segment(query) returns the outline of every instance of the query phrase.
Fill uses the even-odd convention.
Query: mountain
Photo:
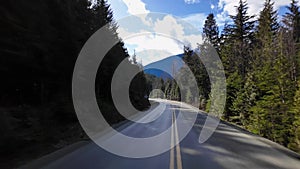
[[[179,54],[177,55],[171,56],[161,60],[149,64],[145,66],[144,67],[144,72],[147,74],[153,75],[160,78],[164,79],[172,79],[172,75],[174,74],[182,67],[184,63],[183,58],[184,55],[183,54]]]

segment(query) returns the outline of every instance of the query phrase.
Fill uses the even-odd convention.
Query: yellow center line
[[[170,166],[169,164],[170,168],[170,169],[174,169],[174,147],[173,149],[174,145],[174,126],[173,128],[174,116],[173,117],[174,113],[172,113],[172,118],[171,133],[171,143],[170,158]]]
[[[176,151],[177,155],[176,153],[177,161],[177,169],[182,169],[182,166],[181,153],[180,149],[179,138],[177,124],[176,120],[174,120],[175,128],[175,132],[176,144],[177,142],[176,147]],[[174,119],[176,119],[175,115],[175,111],[174,114]]]
[[[177,143],[176,146],[176,159],[177,169],[182,169],[181,150],[180,152],[179,138],[177,125],[175,112],[172,112],[172,118],[171,135],[171,142],[170,159],[170,169],[175,169],[175,165],[174,160],[175,152],[174,144]],[[175,133],[175,138],[174,136]],[[175,139],[177,140],[174,140]]]

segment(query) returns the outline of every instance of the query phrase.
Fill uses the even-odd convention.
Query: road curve
[[[170,143],[170,150],[154,157],[144,158],[128,158],[115,155],[101,148],[93,142],[86,144],[66,153],[55,158],[55,154],[49,155],[46,159],[46,163],[44,158],[42,164],[39,160],[20,168],[67,169],[300,169],[300,163],[299,156],[277,144],[247,132],[228,124],[221,122],[212,136],[204,143],[200,144],[198,141],[200,133],[207,117],[205,113],[192,111],[187,107],[172,101],[159,100],[160,106],[162,103],[165,107],[164,112],[159,112],[159,117],[154,114],[147,114],[137,118],[153,118],[153,121],[145,124],[128,122],[116,128],[124,134],[133,137],[149,137],[154,136],[166,130],[172,125],[176,127],[171,127],[172,131],[169,139],[164,141]],[[188,121],[189,114],[197,113],[197,119],[191,130],[183,140],[178,144],[174,144],[178,141],[180,134],[180,127],[184,121],[175,121],[180,111]],[[135,152],[135,145],[121,145],[128,146]],[[156,146],[159,146],[159,141]]]

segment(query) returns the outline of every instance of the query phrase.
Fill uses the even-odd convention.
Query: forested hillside
[[[272,0],[265,0],[264,7],[258,16],[252,16],[248,14],[247,0],[240,0],[239,4],[236,8],[236,15],[231,16],[232,21],[225,25],[224,29],[220,33],[214,14],[209,14],[204,24],[203,33],[206,38],[206,42],[198,47],[202,54],[207,40],[217,51],[223,63],[227,80],[227,95],[226,106],[222,118],[227,121],[238,125],[254,133],[286,146],[295,151],[300,152],[300,87],[300,13],[297,0],[292,0],[290,5],[287,8],[287,12],[280,21]],[[210,87],[209,77],[199,59],[191,49],[185,47],[184,54],[184,60],[193,72],[198,82],[201,109],[209,109]],[[165,83],[164,88],[167,96],[171,99],[179,100],[178,85],[170,80]],[[192,91],[185,96],[180,96],[182,100],[190,96]]]
[[[17,165],[27,158],[33,158],[41,153],[45,154],[86,137],[79,124],[72,103],[72,87],[71,83],[74,65],[78,55],[83,45],[92,34],[104,25],[109,24],[111,34],[120,42],[112,48],[106,56],[98,71],[98,77],[96,82],[97,98],[101,109],[108,122],[113,124],[125,119],[116,112],[111,100],[110,89],[112,75],[117,65],[125,58],[129,69],[140,69],[128,60],[129,56],[122,41],[116,33],[117,25],[113,18],[113,14],[106,0],[98,0],[96,4],[91,5],[88,0],[8,0],[1,3],[0,10],[0,74],[2,79],[0,85],[0,129],[1,133],[0,140],[0,154],[6,154],[5,158],[0,158],[9,166]],[[130,90],[130,97],[134,106],[139,109],[146,109],[149,105],[148,100],[144,97],[147,93],[145,77],[141,72],[132,82]],[[11,162],[7,159],[16,159],[17,162]]]
[[[299,8],[296,1],[294,0],[288,8],[288,13],[284,16],[282,21],[280,21],[276,10],[274,10],[274,3],[270,0],[266,0],[263,9],[255,21],[247,13],[247,5],[246,1],[240,1],[240,5],[237,8],[237,15],[232,17],[233,21],[233,25],[226,25],[226,29],[222,33],[220,40],[220,53],[227,75],[227,102],[226,109],[224,113],[224,119],[242,126],[252,132],[289,147],[294,150],[299,152],[299,142],[298,138],[299,132],[299,125],[296,124],[300,115],[296,108],[297,94],[299,78],[299,60],[300,52],[299,48],[300,28],[300,17]]]

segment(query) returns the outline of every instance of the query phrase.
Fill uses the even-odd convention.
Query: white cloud
[[[164,22],[166,22],[162,20],[158,20],[154,22],[151,22],[150,26],[146,24],[142,26],[146,29],[141,29],[137,32],[129,32],[133,30],[128,30],[122,27],[122,25],[118,28],[118,32],[120,37],[121,37],[125,43],[125,45],[128,49],[130,54],[132,55],[134,50],[137,52],[137,57],[138,61],[142,60],[143,66],[153,62],[163,59],[172,55],[178,54],[183,52],[183,45],[181,46],[171,37],[167,37],[166,34],[170,34],[170,32],[174,32],[174,35],[181,34],[184,32],[178,28],[174,28],[174,24],[171,28],[170,26],[165,27]],[[163,51],[165,52],[154,53],[153,51]],[[148,27],[152,27],[152,31],[147,30]],[[175,24],[173,21],[169,20],[167,23],[169,24],[173,22]],[[163,34],[157,34],[154,32],[159,32]],[[132,49],[131,49],[133,45],[134,49]],[[149,52],[150,49],[152,52]],[[134,24],[136,23],[131,23]]]
[[[142,65],[147,65],[154,62],[158,61],[171,56],[177,54],[175,53],[168,53],[170,52],[163,50],[159,50],[155,49],[153,50],[146,50],[136,53],[137,58],[138,62],[142,63]]]
[[[277,9],[284,6],[289,6],[289,5],[291,2],[291,0],[276,0],[275,3],[275,8]],[[300,1],[298,1],[298,5],[300,5]]]
[[[134,45],[136,46],[135,50],[138,52],[142,52],[143,51],[152,49],[155,50],[163,50],[169,52],[167,53],[177,54],[182,52],[182,50],[174,40],[168,37],[160,35],[153,34],[149,32],[150,33],[137,34],[137,36],[134,36],[127,39],[124,39],[125,43],[128,44]]]
[[[117,1],[122,1],[127,7],[127,13],[130,15],[134,15],[140,18],[143,23],[147,25],[150,25],[149,20],[146,19],[146,14],[150,13],[150,11],[146,9],[146,4],[140,0],[119,0]],[[116,10],[118,10],[117,8]]]
[[[222,10],[221,15],[224,16],[225,14],[234,15],[236,14],[236,6],[238,6],[239,1],[235,0],[220,0],[218,4],[218,8]],[[255,0],[247,0],[248,5],[249,9],[248,10],[248,14],[258,16],[260,11],[263,9],[263,6],[265,2],[264,0],[259,0],[261,1]],[[275,9],[279,9],[280,7],[287,6],[289,5],[291,1],[287,0],[274,0],[275,4]],[[300,5],[300,0],[299,3]]]
[[[172,16],[168,15],[161,20],[156,21],[154,24],[154,31],[157,32],[162,32],[166,34],[170,34],[175,38],[184,34],[183,26],[178,24],[176,19]]]
[[[231,21],[230,18],[227,13],[223,12],[222,12],[216,15],[216,21],[218,26],[223,27],[224,26],[226,22],[230,22]]]
[[[167,57],[171,54],[173,55],[183,53],[183,46],[188,45],[193,48],[196,48],[197,44],[202,42],[202,37],[199,30],[194,29],[193,33],[189,33],[186,31],[192,29],[185,29],[191,24],[183,24],[187,22],[177,19],[172,16],[168,15],[164,15],[158,14],[160,19],[148,19],[148,23],[143,25],[142,29],[140,24],[130,23],[133,25],[139,25],[139,31],[136,31],[136,29],[128,29],[128,26],[124,25],[120,25],[118,32],[121,37],[125,43],[126,47],[130,48],[134,47],[137,52],[141,52],[151,50],[165,51],[164,54],[160,54],[154,57],[153,53],[147,57],[143,54],[142,58],[144,65]],[[130,54],[132,54],[133,49],[129,49]],[[198,34],[194,33],[198,31]],[[142,18],[147,18],[146,16]],[[153,14],[149,16],[153,16]]]
[[[123,0],[123,1],[126,5],[128,9],[128,11],[127,12],[132,15],[147,13],[149,13],[149,9],[148,11],[146,8],[145,2],[144,4],[141,0]]]
[[[239,5],[238,4],[238,1],[236,0],[219,0],[219,1],[218,5],[219,9],[223,10],[222,12],[230,15],[234,15],[236,12],[235,6]]]
[[[130,54],[132,55],[134,50],[139,54],[138,61],[140,57],[144,65],[163,59],[172,55],[183,53],[183,46],[188,45],[195,49],[197,43],[202,43],[202,36],[200,35],[200,31],[204,23],[206,16],[204,13],[195,14],[184,17],[180,21],[172,16],[171,15],[157,14],[150,13],[150,11],[146,9],[146,5],[140,0],[117,0],[122,1],[125,6],[127,6],[127,13],[130,15],[135,15],[118,21],[119,26],[118,31],[119,35],[123,40]],[[199,2],[199,0],[190,0],[186,3],[195,3]],[[198,31],[198,35],[194,33]],[[190,24],[183,24],[187,22]],[[150,49],[153,52],[149,52]]]
[[[202,43],[202,37],[199,29],[191,28],[193,30],[190,32],[185,32],[184,29],[191,26],[189,23],[185,22],[180,22],[180,20],[173,17],[173,16],[168,15],[163,18],[163,19],[156,22],[154,27],[154,31],[157,32],[162,32],[166,34],[167,35],[171,35],[172,37],[176,42],[178,44],[181,51],[181,53],[183,49],[183,45],[188,45],[192,48],[196,48],[197,46],[197,44]],[[188,34],[192,32],[194,33],[192,34]]]
[[[129,15],[130,14],[126,11],[128,11],[128,7],[127,6],[123,1],[124,0],[106,0],[109,2],[107,3],[111,5],[110,6],[113,12],[114,18],[117,20],[124,17],[125,16]]]
[[[222,11],[218,13],[216,17],[217,23],[220,26],[224,26],[225,23],[229,21],[230,22],[231,21],[229,15],[236,15],[236,6],[238,6],[239,2],[240,1],[234,0],[219,0],[218,7],[219,11],[220,10]],[[258,18],[260,12],[263,8],[265,1],[263,0],[257,1],[259,0],[249,0],[245,1],[248,3],[248,14],[251,15],[255,15],[257,19],[257,16]],[[274,0],[275,4],[274,5],[276,10],[280,8],[281,7],[287,6],[289,5],[291,1],[289,0]],[[299,0],[299,4],[300,6],[300,2]]]
[[[215,7],[212,3],[211,6],[212,11]]]
[[[185,3],[189,4],[193,4],[198,3],[201,1],[199,0],[184,0],[185,2]]]
[[[138,36],[133,37],[124,40],[126,48],[130,45],[132,45],[137,46],[133,49],[137,52],[137,60],[142,62],[143,66],[148,64],[168,57],[174,55],[178,54],[183,52],[183,49],[174,40],[167,37],[158,35],[150,34],[141,34]]]
[[[202,13],[195,13],[197,14],[193,14],[183,17],[182,19],[187,22],[194,26],[194,27],[200,31],[201,31],[204,25],[207,15],[208,14]]]

